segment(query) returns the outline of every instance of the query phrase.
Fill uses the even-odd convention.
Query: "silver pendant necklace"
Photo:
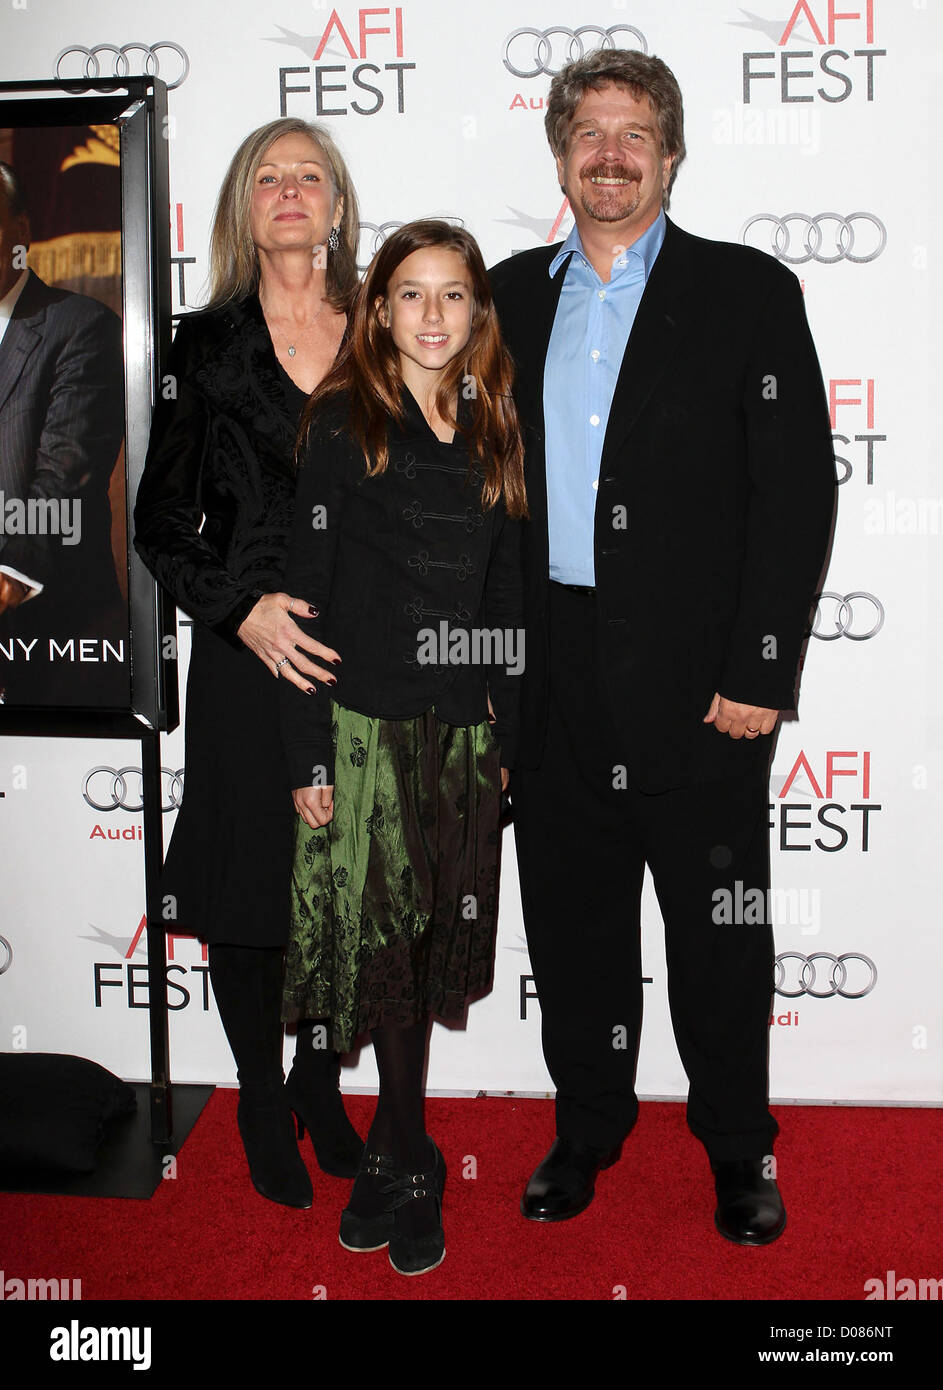
[[[307,327],[313,328],[316,323],[324,312],[324,305],[328,301],[323,299],[319,310],[314,316]],[[288,357],[294,357],[296,350],[295,343],[289,343],[288,348]]]

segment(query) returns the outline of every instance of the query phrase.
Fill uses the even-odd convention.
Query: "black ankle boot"
[[[249,1166],[251,1180],[257,1191],[266,1198],[281,1204],[303,1209],[311,1208],[313,1201],[313,1191],[310,1178],[299,1153],[290,1111],[281,1088],[274,1092],[267,1088],[243,1087],[240,1091],[237,1120]]]
[[[209,951],[210,974],[219,1013],[237,1065],[240,1093],[237,1121],[255,1190],[272,1201],[297,1208],[310,1208],[313,1200],[312,1183],[298,1150],[281,1067],[282,1029],[280,1013],[283,965],[282,950],[211,944]]]
[[[349,1178],[356,1176],[365,1145],[347,1117],[339,1087],[339,1056],[328,1048],[313,1047],[315,1022],[303,1020],[298,1026],[295,1056],[285,1087],[287,1102],[297,1117],[299,1138],[308,1130],[318,1163],[322,1170],[333,1176]]]

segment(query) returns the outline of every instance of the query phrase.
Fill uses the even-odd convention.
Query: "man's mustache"
[[[639,172],[630,169],[623,165],[594,165],[582,170],[582,176],[586,178],[600,177],[605,178],[618,178],[635,181],[639,181],[641,176]]]

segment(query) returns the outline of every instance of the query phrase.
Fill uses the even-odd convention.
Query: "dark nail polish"
[[[319,610],[313,606],[309,605],[309,614],[313,617],[318,616]]]
[[[305,694],[306,693],[312,694],[317,692],[314,686],[310,686],[306,688]]]
[[[336,666],[336,665],[341,664],[341,659],[339,658],[330,660],[329,664]]]
[[[332,686],[335,686],[337,682],[335,677],[330,677],[327,679],[327,683]]]

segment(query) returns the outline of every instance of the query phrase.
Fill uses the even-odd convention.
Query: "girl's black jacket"
[[[481,500],[482,473],[469,465],[469,453],[458,431],[452,444],[439,442],[410,393],[404,389],[405,425],[389,424],[389,462],[383,474],[367,478],[365,456],[346,428],[347,398],[336,397],[315,417],[298,483],[283,589],[320,610],[316,619],[292,613],[306,633],[334,648],[342,659],[335,688],[314,682],[315,694],[305,693],[288,680],[280,682],[282,724],[292,788],[335,782],[329,700],[361,713],[390,720],[412,718],[431,708],[443,722],[465,727],[487,719],[490,693],[502,766],[513,767],[517,739],[519,674],[524,658],[519,523],[507,517],[502,501],[483,511]]]

